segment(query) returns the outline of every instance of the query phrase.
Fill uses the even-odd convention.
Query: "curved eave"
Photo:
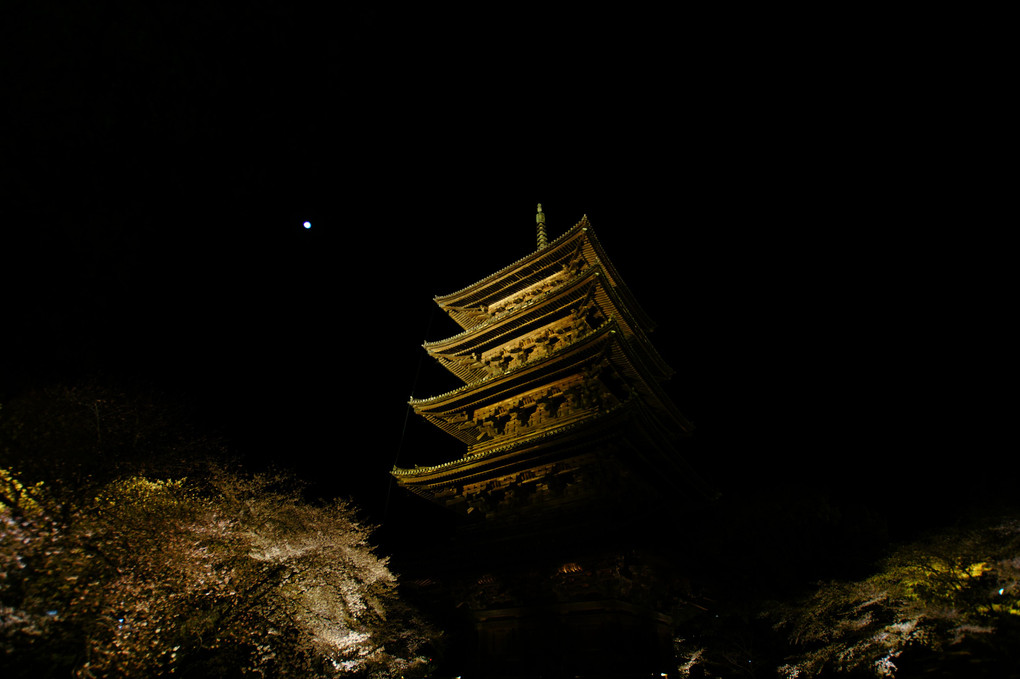
[[[588,358],[580,354],[592,353],[595,345],[606,338],[617,326],[617,321],[610,320],[587,336],[566,347],[562,351],[553,353],[538,360],[506,373],[473,383],[467,384],[445,393],[421,399],[410,398],[409,403],[421,415],[420,409],[437,407],[445,403],[448,408],[456,408],[454,403],[458,398],[474,393],[483,393],[491,391],[505,392],[520,382],[526,379],[529,374],[540,373],[546,365],[556,362],[571,366]]]
[[[447,350],[468,342],[475,343],[483,340],[486,333],[493,330],[500,333],[500,328],[509,325],[521,325],[520,321],[529,322],[537,315],[544,313],[543,307],[554,304],[561,298],[570,298],[568,303],[576,299],[578,289],[598,277],[601,271],[601,267],[592,267],[544,294],[531,300],[508,312],[491,317],[448,338],[423,343],[423,347],[429,352]]]
[[[640,399],[632,398],[608,410],[597,413],[582,421],[572,422],[527,439],[516,439],[437,465],[409,468],[393,467],[390,473],[401,485],[426,497],[433,496],[438,489],[453,483],[475,482],[520,461],[576,454],[577,449],[593,438],[603,440],[609,430],[616,430],[623,419],[629,418],[641,424],[650,440],[658,440],[658,449],[671,451],[668,455],[676,458],[673,463],[686,471],[691,470],[676,448],[674,435],[660,429],[655,425],[656,419]],[[565,447],[550,447],[546,445],[547,440],[560,437],[569,442]],[[585,433],[581,438],[569,439],[566,435],[583,429]],[[679,436],[684,437],[690,434],[684,430]]]
[[[463,306],[466,299],[481,299],[487,288],[504,289],[506,279],[518,270],[530,266],[540,265],[536,269],[545,268],[564,255],[564,246],[590,227],[586,217],[548,244],[546,248],[536,250],[492,274],[455,292],[434,297],[434,301],[442,307],[449,305],[456,306]],[[518,280],[522,277],[518,276],[514,280]]]
[[[524,452],[546,439],[559,436],[583,426],[587,427],[615,414],[633,405],[632,401],[627,401],[601,413],[595,413],[583,420],[577,420],[541,432],[535,436],[512,440],[500,445],[473,452],[451,461],[435,465],[411,468],[402,468],[394,466],[390,473],[402,483],[406,480],[412,480],[417,483],[432,483],[440,481],[444,478],[454,476],[461,472],[466,468],[476,465],[480,462],[520,452]]]
[[[612,262],[606,254],[593,230],[589,229],[587,234],[589,243],[596,254],[596,258],[600,261],[613,286],[616,290],[637,321],[649,332],[653,331],[656,325],[652,319],[644,311],[623,281]]]
[[[558,265],[571,259],[579,246],[588,260],[589,266],[600,265],[608,278],[610,286],[617,288],[638,322],[651,332],[656,325],[641,308],[624,284],[615,267],[606,254],[585,216],[577,224],[551,243],[548,247],[536,251],[489,276],[456,292],[435,297],[434,301],[462,328],[468,329],[488,321],[486,315],[479,312],[478,307],[488,307],[518,290],[522,290],[552,274]]]
[[[411,399],[410,404],[416,413],[441,430],[469,446],[473,446],[477,440],[474,428],[467,424],[469,420],[454,420],[450,415],[483,407],[522,390],[534,389],[577,372],[586,365],[605,356],[610,356],[612,364],[632,388],[641,391],[643,399],[681,430],[688,431],[693,428],[671,402],[641,356],[636,353],[618,330],[619,324],[611,320],[588,336],[567,347],[559,354],[555,353],[502,375],[461,387],[445,394],[421,400]]]
[[[607,277],[602,262],[558,287],[516,309],[477,325],[451,337],[422,344],[427,352],[465,383],[472,384],[483,379],[480,370],[461,365],[454,355],[473,352],[480,346],[488,347],[495,346],[509,332],[528,324],[537,323],[542,318],[562,312],[563,308],[588,294],[587,285],[596,285],[596,298],[604,317],[617,320],[626,336],[636,338],[648,355],[650,365],[665,379],[673,374],[673,370],[658,353],[648,338],[639,320],[633,317],[632,311],[620,288],[605,284]]]

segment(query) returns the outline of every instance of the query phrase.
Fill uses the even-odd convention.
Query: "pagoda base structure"
[[[572,506],[560,505],[559,512],[544,511],[493,525],[483,519],[461,523],[450,541],[437,546],[431,554],[419,553],[404,582],[412,598],[434,613],[438,611],[442,626],[451,634],[452,673],[465,677],[671,677],[677,668],[673,658],[672,625],[675,612],[690,598],[690,587],[675,559],[679,547],[669,533],[672,521],[664,510],[653,510],[654,503],[645,503],[644,511],[622,511],[616,502],[599,503],[593,496],[590,503],[575,501]]]
[[[671,617],[688,595],[688,586],[675,564],[677,516],[707,493],[678,451],[692,427],[664,394],[661,384],[672,373],[646,339],[653,326],[621,281],[585,220],[543,247],[544,215],[540,212],[540,248],[524,259],[461,291],[435,300],[465,330],[457,336],[424,345],[429,354],[466,383],[448,394],[410,402],[417,414],[468,446],[463,456],[437,465],[392,470],[398,485],[459,518],[451,541],[431,540],[432,552],[421,551],[407,573],[412,595],[434,611],[445,611],[444,626],[454,632],[452,671],[466,677],[657,677],[673,675]]]
[[[669,617],[615,599],[578,601],[543,608],[535,606],[474,612],[479,653],[476,666],[478,677],[645,677],[667,675],[663,670],[672,664],[668,654],[671,627]]]

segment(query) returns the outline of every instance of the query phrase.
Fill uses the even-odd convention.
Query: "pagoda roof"
[[[635,338],[647,356],[647,361],[660,379],[668,378],[673,372],[654,348],[640,324],[633,318],[629,307],[621,297],[619,288],[604,284],[608,277],[601,263],[581,271],[576,275],[511,311],[493,316],[483,322],[447,339],[423,343],[425,350],[442,365],[469,384],[489,376],[480,366],[460,359],[483,347],[494,347],[525,332],[538,328],[555,317],[564,315],[567,309],[589,295],[597,302],[605,317],[618,322],[619,328],[628,339]]]
[[[421,415],[441,429],[469,445],[478,440],[474,429],[452,414],[493,403],[530,389],[538,389],[557,380],[579,372],[592,362],[606,358],[627,378],[632,388],[640,388],[646,400],[664,414],[680,430],[687,431],[692,427],[675,408],[655,379],[649,379],[649,370],[644,361],[622,337],[618,321],[612,319],[586,337],[557,352],[498,376],[470,384],[443,394],[423,399],[411,399],[410,403],[417,414]],[[490,443],[474,445],[471,449],[494,444]]]
[[[450,401],[459,397],[488,388],[489,383],[502,385],[510,381],[517,382],[518,373],[542,373],[548,363],[555,362],[565,363],[571,360],[558,354],[553,354],[541,360],[523,367],[516,371],[511,371],[478,383],[467,384],[442,394],[420,399],[411,398],[408,403],[417,409],[434,404]],[[582,341],[571,345],[569,354],[576,357],[581,354],[592,345],[600,340],[604,340],[611,330],[616,328],[615,322],[610,321]]]
[[[391,472],[400,485],[428,499],[433,499],[446,488],[483,481],[522,469],[591,453],[593,441],[602,441],[607,437],[625,437],[645,461],[662,469],[665,476],[672,478],[685,477],[696,486],[705,486],[675,448],[671,436],[656,431],[662,420],[650,412],[647,402],[635,397],[582,421],[575,421],[547,431],[534,438],[510,440],[501,445],[471,452],[460,458],[439,464],[409,468],[394,466]],[[637,432],[642,432],[639,441],[633,439]]]
[[[586,268],[599,265],[610,286],[616,289],[636,320],[650,332],[655,326],[630,293],[596,237],[585,214],[580,221],[544,248],[537,250],[479,281],[455,292],[434,297],[434,301],[459,325],[466,330],[490,320],[490,307],[560,271],[568,270],[583,259]]]
[[[611,409],[595,414],[584,420],[575,420],[558,427],[546,430],[534,437],[511,439],[499,445],[468,453],[456,459],[434,465],[420,466],[409,468],[393,467],[391,474],[403,483],[416,480],[420,483],[434,482],[445,478],[462,477],[465,469],[478,466],[479,461],[500,458],[503,462],[509,457],[518,457],[531,452],[536,445],[541,445],[546,439],[557,438],[570,430],[595,428],[590,426],[612,420],[624,410],[639,406],[639,399],[630,399]]]

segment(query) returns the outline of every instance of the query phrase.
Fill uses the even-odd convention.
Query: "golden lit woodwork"
[[[544,214],[539,210],[538,250],[460,291],[435,298],[436,302],[463,330],[454,336],[423,345],[428,354],[463,383],[453,391],[409,402],[416,414],[450,436],[450,453],[446,463],[391,470],[400,486],[456,513],[462,520],[456,539],[418,579],[423,590],[447,593],[444,605],[469,617],[480,676],[527,676],[553,662],[579,675],[644,668],[656,676],[669,664],[669,619],[663,605],[680,581],[643,535],[661,541],[661,521],[691,499],[703,498],[701,485],[677,450],[692,428],[661,387],[673,373],[647,339],[654,325],[637,304],[595,236],[586,217],[555,240],[546,240]],[[596,668],[590,664],[618,639],[628,639],[626,652]]]
[[[576,486],[592,474],[584,470],[589,464],[633,466],[641,458],[645,475],[683,485],[686,468],[672,442],[693,428],[664,394],[660,384],[673,374],[647,339],[653,325],[626,288],[585,218],[545,247],[463,290],[435,298],[438,305],[465,330],[461,334],[423,345],[429,355],[464,382],[463,386],[446,394],[410,401],[416,413],[466,446],[460,455],[441,465],[394,469],[392,474],[403,487],[439,503],[471,513],[480,511],[486,516],[524,511],[529,506],[559,501],[566,486]],[[492,504],[481,499],[496,489],[519,496],[515,501]],[[636,445],[642,449],[638,455],[625,452]],[[574,501],[590,493],[574,492]]]

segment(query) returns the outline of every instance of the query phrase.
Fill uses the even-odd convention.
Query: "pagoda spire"
[[[548,244],[545,222],[545,215],[542,210],[542,206],[539,202],[537,209],[536,221],[537,225],[537,244],[539,250],[546,248]]]

